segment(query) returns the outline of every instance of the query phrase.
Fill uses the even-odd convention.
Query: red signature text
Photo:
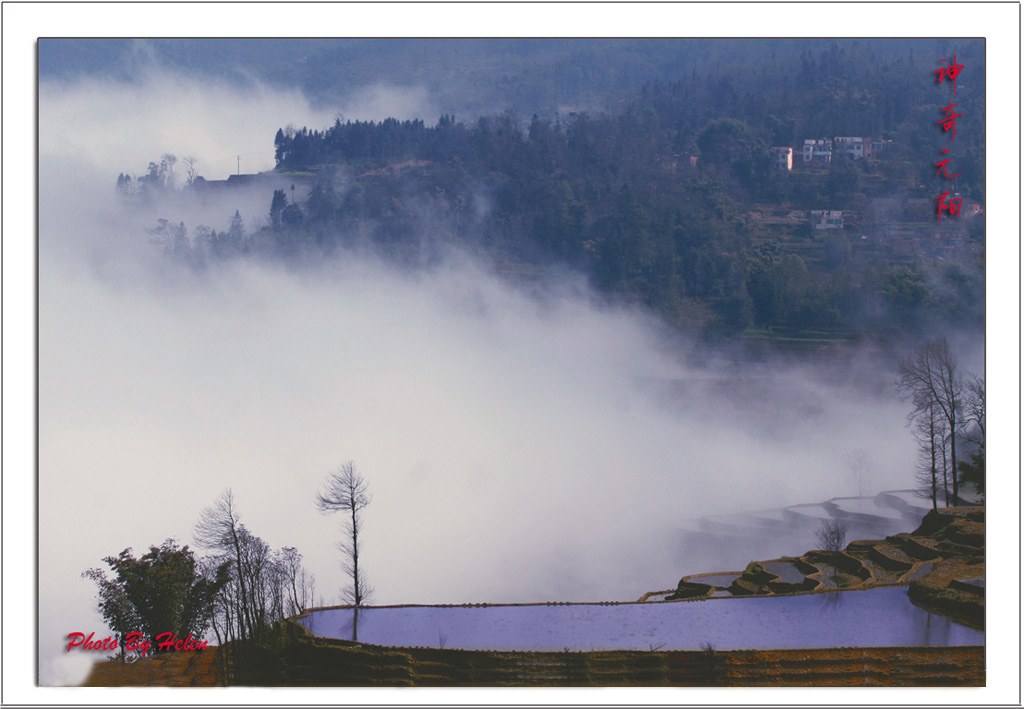
[[[74,632],[67,635],[68,643],[66,652],[70,652],[71,648],[82,647],[86,650],[101,650],[106,651],[118,649],[118,642],[116,636],[109,636],[102,641],[96,640],[92,640],[96,633],[90,633],[87,638],[84,633]]]
[[[190,633],[185,640],[179,639],[176,633],[165,632],[156,636],[155,640],[160,651],[185,651],[202,650],[207,648],[206,641],[196,640]]]
[[[175,651],[194,651],[207,649],[208,645],[205,640],[198,640],[190,634],[182,640],[176,633],[166,632],[157,635],[152,642],[141,632],[132,632],[125,636],[125,650],[145,655],[149,653],[155,644],[156,648],[162,652]],[[113,651],[119,649],[119,642],[117,636],[109,636],[101,640],[94,640],[95,633],[90,633],[87,637],[84,633],[74,632],[67,635],[68,642],[66,652],[70,652],[74,648],[99,651]]]

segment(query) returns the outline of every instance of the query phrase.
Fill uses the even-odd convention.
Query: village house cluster
[[[885,149],[893,141],[876,138],[857,136],[836,136],[831,138],[808,138],[804,140],[802,148],[798,155],[795,148],[789,146],[775,147],[771,149],[774,155],[776,167],[781,170],[789,171],[794,169],[794,159],[796,164],[815,165],[825,165],[839,159],[856,160],[870,157]]]

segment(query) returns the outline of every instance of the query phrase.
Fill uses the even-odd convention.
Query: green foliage
[[[88,569],[83,575],[97,583],[99,590],[99,608],[111,629],[120,634],[122,642],[126,633],[140,631],[150,639],[161,633],[174,632],[183,640],[190,634],[201,639],[209,625],[215,596],[228,581],[229,564],[222,564],[217,567],[212,578],[203,576],[199,571],[194,554],[187,546],[179,548],[170,538],[159,547],[154,546],[143,556],[136,559],[128,548],[115,557],[105,557],[105,561],[116,577],[112,580],[99,568]]]
[[[896,266],[890,272],[884,288],[884,294],[888,300],[897,316],[906,322],[910,322],[917,311],[923,307],[929,302],[931,294],[929,287],[920,274],[904,266]]]
[[[98,608],[109,628],[118,635],[120,651],[120,658],[124,661],[127,634],[136,631],[140,626],[139,616],[134,606],[129,600],[123,583],[108,579],[103,570],[98,568],[94,568],[84,571],[82,576],[97,583],[99,600]]]
[[[697,137],[697,145],[700,150],[702,161],[712,164],[732,162],[759,145],[746,123],[742,121],[730,118],[710,121]]]

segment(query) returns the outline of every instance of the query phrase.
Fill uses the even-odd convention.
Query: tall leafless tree
[[[195,181],[198,176],[198,159],[193,156],[187,156],[181,159],[186,169],[186,186],[191,187],[195,184]]]
[[[351,587],[343,591],[343,599],[358,608],[368,599],[372,592],[359,567],[359,558],[361,549],[359,536],[362,522],[360,513],[371,501],[366,480],[357,470],[353,462],[349,461],[327,475],[316,497],[317,508],[324,514],[332,514],[338,512],[348,513],[344,526],[345,536],[338,546],[344,557],[342,568],[352,579]]]
[[[946,471],[943,466],[943,478],[940,486],[939,471],[939,457],[944,457],[944,448],[946,441],[946,424],[944,419],[937,411],[936,407],[932,405],[921,411],[913,423],[915,436],[918,440],[918,458],[916,478],[922,494],[932,501],[933,509],[937,509],[938,495],[940,488],[944,495],[944,507],[949,505],[949,493],[945,479]]]
[[[229,604],[230,615],[238,631],[232,634],[239,638],[252,637],[254,629],[251,622],[252,617],[249,590],[246,585],[247,570],[242,567],[246,560],[247,555],[243,553],[244,530],[234,504],[233,494],[230,488],[223,491],[214,503],[204,509],[194,526],[193,535],[196,542],[200,547],[215,551],[232,562],[232,571],[235,582],[224,596],[235,602]]]
[[[957,506],[959,490],[957,471],[956,441],[964,423],[961,413],[964,393],[964,384],[957,361],[950,352],[945,338],[922,345],[901,363],[897,388],[914,407],[911,418],[916,419],[925,414],[929,407],[934,407],[945,420],[949,437],[949,450],[952,490],[952,503]]]

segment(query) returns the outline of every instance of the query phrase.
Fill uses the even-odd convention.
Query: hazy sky
[[[336,602],[342,575],[337,566],[337,521],[315,514],[311,499],[323,474],[350,458],[366,475],[375,499],[366,513],[365,566],[380,603],[607,599],[630,600],[714,562],[674,558],[668,540],[679,519],[817,500],[852,491],[841,455],[863,446],[878,463],[874,489],[909,487],[914,444],[903,424],[904,407],[883,386],[891,376],[866,359],[855,361],[853,385],[824,384],[812,370],[781,364],[735,383],[723,369],[686,366],[687,343],[667,337],[643,314],[601,305],[582,281],[567,274],[538,297],[495,279],[486,265],[458,255],[428,272],[402,273],[362,253],[301,272],[242,263],[195,277],[155,257],[143,231],[160,217],[224,229],[236,207],[249,222],[268,211],[269,195],[245,195],[206,205],[156,205],[150,213],[127,213],[113,196],[118,171],[138,172],[163,152],[197,156],[202,174],[215,179],[234,171],[236,154],[256,156],[243,172],[272,167],[272,133],[284,124],[329,126],[334,116],[317,113],[295,92],[245,91],[152,71],[140,85],[89,82],[40,86],[39,383],[39,656],[42,683],[80,680],[82,655],[61,655],[60,641],[72,630],[104,631],[84,569],[130,545],[138,552],[171,536],[190,544],[192,522],[223,488],[232,486],[243,522],[273,546],[298,546],[327,602]],[[372,86],[344,111],[347,117],[377,118],[431,104],[421,93]],[[745,391],[757,392],[756,405],[742,405]],[[723,381],[738,395],[720,397]]]

